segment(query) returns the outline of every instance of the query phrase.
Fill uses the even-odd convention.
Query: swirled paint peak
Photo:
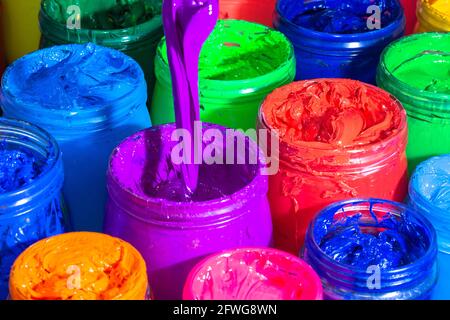
[[[384,91],[373,86],[358,81],[342,79],[319,79],[315,80],[296,82],[277,89],[268,96],[261,107],[265,122],[271,129],[278,129],[281,139],[293,145],[324,149],[348,148],[375,144],[395,135],[406,126],[405,121],[406,114],[398,101]]]

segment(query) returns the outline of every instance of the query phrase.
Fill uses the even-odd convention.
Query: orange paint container
[[[9,287],[11,300],[144,300],[148,298],[148,283],[145,263],[141,255],[133,246],[122,240],[104,234],[85,232],[77,232],[63,234],[42,240],[29,247],[17,258],[11,270]]]

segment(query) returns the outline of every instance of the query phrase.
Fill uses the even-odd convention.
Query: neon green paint
[[[393,43],[383,53],[377,76],[378,85],[391,93],[401,101],[408,114],[409,140],[407,151],[411,171],[421,162],[430,157],[450,153],[450,33],[425,33],[410,36]]]
[[[246,129],[255,127],[258,109],[264,97],[274,89],[278,87],[293,81],[295,74],[295,59],[292,46],[282,33],[258,24],[235,20],[220,21],[202,49],[199,68],[200,87],[201,117],[203,121],[220,124],[232,128]],[[153,124],[169,123],[174,121],[170,73],[168,65],[164,38],[159,45],[155,62],[157,79],[151,111]]]

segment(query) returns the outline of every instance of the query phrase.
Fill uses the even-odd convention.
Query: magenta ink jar
[[[234,164],[208,164],[210,159],[204,156],[200,168],[199,185],[193,197],[187,200],[181,196],[182,185],[174,168],[171,152],[179,141],[172,141],[172,134],[175,128],[175,124],[167,124],[142,131],[128,138],[115,149],[110,160],[107,176],[107,185],[109,197],[106,211],[105,232],[123,239],[137,248],[146,260],[149,278],[156,299],[181,299],[184,282],[192,268],[200,261],[207,256],[224,250],[242,247],[268,247],[272,241],[272,228],[269,205],[267,200],[268,180],[262,173],[264,167],[260,152],[254,141],[239,132],[235,132],[234,140],[229,140],[224,127],[210,124],[203,124],[203,154],[211,144],[221,142],[216,134],[223,134],[223,141],[232,141],[234,148],[229,147],[219,154],[224,163],[229,163],[232,158]],[[238,149],[243,141],[246,153],[255,152],[260,156],[254,163]],[[226,151],[232,149],[233,155],[226,160]]]

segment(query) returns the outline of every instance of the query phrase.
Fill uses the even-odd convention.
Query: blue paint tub
[[[66,230],[66,213],[61,191],[64,179],[63,166],[60,150],[56,141],[45,131],[25,122],[0,118],[0,299],[6,299],[8,292],[8,282],[10,269],[17,256],[30,245],[37,241],[47,237],[62,233]]]
[[[65,171],[64,193],[70,213],[73,228],[78,231],[102,231],[106,194],[106,172],[109,157],[112,151],[122,140],[136,132],[151,126],[150,118],[146,108],[147,88],[143,71],[135,61],[119,51],[92,44],[58,46],[37,51],[18,60],[8,68],[4,75],[1,90],[1,105],[6,117],[20,119],[34,123],[50,132],[57,140],[62,151]]]
[[[437,285],[432,295],[432,299],[441,300],[450,300],[450,154],[432,158],[420,164],[416,169],[411,179],[409,190],[409,204],[429,219],[436,230],[437,234],[439,252],[438,257],[439,276]]]
[[[302,1],[278,0],[274,21],[275,28],[284,33],[294,46],[297,63],[296,80],[305,80],[319,78],[349,78],[375,84],[376,69],[383,49],[390,43],[403,35],[405,28],[405,16],[401,6],[397,0],[320,0]],[[380,25],[374,24],[377,13],[370,8],[374,4],[380,8]]]

